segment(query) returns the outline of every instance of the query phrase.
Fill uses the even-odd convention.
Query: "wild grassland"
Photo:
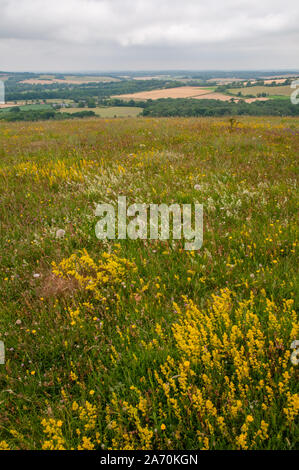
[[[297,213],[298,209],[297,168],[299,120],[286,118],[243,118],[234,128],[224,119],[126,119],[0,124],[1,237],[0,290],[0,338],[6,345],[6,363],[0,366],[0,449],[294,449],[296,445],[296,416],[298,412],[298,370],[291,360],[291,344],[298,336]],[[95,236],[95,205],[101,202],[116,202],[119,195],[126,195],[129,202],[168,203],[204,203],[204,244],[197,253],[183,250],[183,241],[99,241]],[[65,230],[64,238],[55,238],[57,229]]]

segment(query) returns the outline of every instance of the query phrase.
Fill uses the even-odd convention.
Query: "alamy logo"
[[[171,238],[174,240],[185,238],[184,250],[197,250],[201,248],[203,240],[203,204],[180,204],[174,203],[170,205],[164,204],[156,204],[136,203],[127,207],[126,196],[118,196],[117,212],[112,204],[105,203],[97,205],[95,215],[100,218],[95,227],[95,232],[98,239],[124,239],[128,238],[132,240],[142,239],[163,240],[167,240]]]
[[[5,104],[5,89],[4,82],[2,81],[0,81],[0,105],[3,104]]]
[[[299,79],[295,79],[297,80],[293,80],[290,86],[291,88],[295,88],[295,90],[291,93],[290,97],[292,104],[299,104],[299,97],[297,97],[299,94]]]

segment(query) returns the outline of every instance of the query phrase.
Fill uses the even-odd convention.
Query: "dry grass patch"
[[[50,271],[42,280],[42,284],[37,289],[37,293],[39,297],[46,299],[52,299],[58,297],[72,297],[77,290],[81,289],[77,280],[73,278],[66,278],[58,277]]]

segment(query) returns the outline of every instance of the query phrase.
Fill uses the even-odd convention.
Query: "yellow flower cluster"
[[[88,160],[82,159],[71,165],[66,164],[64,160],[60,159],[61,160],[47,162],[47,165],[39,165],[33,161],[23,162],[13,166],[8,173],[20,177],[28,175],[33,176],[35,181],[47,180],[50,186],[58,182],[65,181],[71,181],[80,182],[84,181],[85,175],[89,168],[94,168],[96,162],[89,162]]]
[[[95,449],[95,446],[100,444],[100,435],[97,430],[98,410],[96,406],[86,400],[81,407],[76,401],[72,402],[71,408],[73,417],[78,427],[76,428],[75,433],[78,443],[76,446],[78,450],[91,450]],[[44,433],[47,434],[47,439],[42,443],[42,448],[46,450],[63,450],[66,445],[66,440],[62,435],[62,431],[61,429],[63,424],[61,420],[47,419],[49,420],[43,419],[42,424],[44,428]],[[94,394],[92,389],[90,395]]]
[[[101,447],[109,449],[127,449],[180,448],[193,439],[195,430],[199,449],[231,448],[236,449],[259,449],[267,446],[273,423],[273,416],[282,423],[281,429],[293,429],[299,410],[299,395],[293,393],[296,372],[290,360],[290,345],[298,333],[298,325],[292,301],[284,301],[281,309],[263,294],[257,303],[252,292],[248,300],[238,301],[235,293],[225,288],[217,295],[213,295],[206,308],[201,310],[187,297],[183,297],[183,307],[175,303],[174,308],[178,318],[170,330],[165,331],[160,323],[155,325],[156,345],[162,351],[170,341],[174,341],[176,353],[167,357],[140,379],[140,385],[131,385],[128,391],[112,392],[110,401],[102,407],[99,401],[94,404],[86,400],[81,405],[76,401],[70,402],[70,413],[77,429],[71,429],[72,439],[78,449],[95,449]],[[87,252],[74,256],[57,269],[57,273],[81,273],[80,268],[85,267],[83,278],[77,278],[85,287],[89,268],[94,272],[102,272],[103,260],[110,264],[116,258],[105,255],[102,261],[96,263],[88,257]],[[62,433],[62,420],[44,419],[42,423],[47,438],[42,445],[43,449],[61,449],[69,447]],[[120,279],[119,270],[113,262],[113,269],[104,271],[109,279],[107,272],[114,273],[113,279]],[[111,345],[115,356],[120,356],[121,352]],[[146,352],[150,351],[145,343],[140,343]],[[72,381],[77,382],[77,377],[73,372]],[[89,394],[92,398],[96,391],[90,390]],[[138,357],[134,354],[134,363],[138,363]],[[72,311],[73,318],[77,317],[76,311]],[[103,426],[103,414],[107,423]]]
[[[297,394],[291,395],[288,391],[287,396],[287,407],[283,410],[286,416],[288,422],[290,423],[294,422],[295,419],[299,412],[299,394]]]
[[[87,432],[88,431],[95,429],[96,425],[97,417],[97,408],[88,401],[86,399],[84,406],[82,406],[78,407],[79,420],[80,419],[83,423],[84,421],[84,428]]]
[[[43,419],[41,423],[43,427],[43,432],[47,435],[47,439],[43,442],[42,449],[45,450],[65,450],[65,441],[62,435],[62,424],[63,424],[61,420],[56,420],[51,418],[49,419]]]
[[[7,441],[0,441],[0,448],[1,452],[3,450],[10,450],[9,445],[5,442]]]
[[[295,371],[289,360],[290,356],[289,345],[298,333],[298,325],[292,301],[285,301],[281,310],[269,299],[264,298],[264,303],[258,314],[253,292],[248,300],[236,302],[234,293],[224,288],[219,295],[213,295],[207,310],[201,311],[189,298],[183,297],[184,308],[174,304],[179,320],[171,326],[178,354],[176,358],[168,356],[166,361],[153,374],[156,381],[155,396],[144,395],[142,391],[132,385],[131,389],[136,398],[134,404],[123,402],[115,395],[107,409],[107,417],[114,435],[111,448],[153,448],[155,435],[149,425],[148,418],[154,410],[161,430],[165,431],[167,440],[163,445],[173,447],[175,440],[179,440],[183,434],[185,443],[187,439],[188,432],[197,429],[198,444],[200,449],[215,448],[222,443],[234,449],[250,449],[261,448],[263,442],[269,440],[269,424],[273,416],[283,420],[286,424],[293,424],[298,411],[299,401],[298,396],[291,393],[291,383],[294,379]],[[172,416],[172,423],[176,417],[176,425],[171,425],[170,433],[164,423],[168,416]],[[156,331],[161,340],[161,328],[156,325]],[[286,404],[281,414],[281,403]],[[111,425],[110,415],[114,417]],[[151,373],[148,380],[152,382]]]
[[[66,279],[74,278],[80,287],[87,291],[93,292],[93,296],[98,300],[106,301],[104,293],[105,287],[115,286],[125,280],[128,270],[136,270],[135,264],[124,258],[119,258],[115,253],[102,253],[101,257],[98,261],[94,261],[89,255],[85,249],[78,253],[74,253],[68,258],[62,260],[58,265],[52,261],[53,273],[57,276]],[[73,312],[73,317],[78,316]]]
[[[152,448],[152,441],[154,433],[147,424],[143,424],[142,420],[147,421],[146,410],[147,403],[145,398],[142,398],[142,394],[136,387],[132,386],[131,389],[138,397],[138,403],[136,407],[130,404],[126,401],[120,402],[114,392],[112,395],[111,405],[107,405],[106,410],[106,417],[107,427],[113,435],[110,449],[120,449],[120,445],[122,450],[132,450],[136,449],[135,441],[138,440],[140,449],[145,450]],[[123,418],[119,419],[112,419],[112,414],[114,415],[117,409],[117,415]],[[134,430],[133,432],[129,431],[127,427],[131,425]],[[127,426],[123,420],[124,417],[127,424]]]

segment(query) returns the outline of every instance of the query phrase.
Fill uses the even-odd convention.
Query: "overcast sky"
[[[299,69],[299,0],[92,0],[0,0],[0,70],[16,71],[91,71],[181,69],[203,70],[208,69]]]

